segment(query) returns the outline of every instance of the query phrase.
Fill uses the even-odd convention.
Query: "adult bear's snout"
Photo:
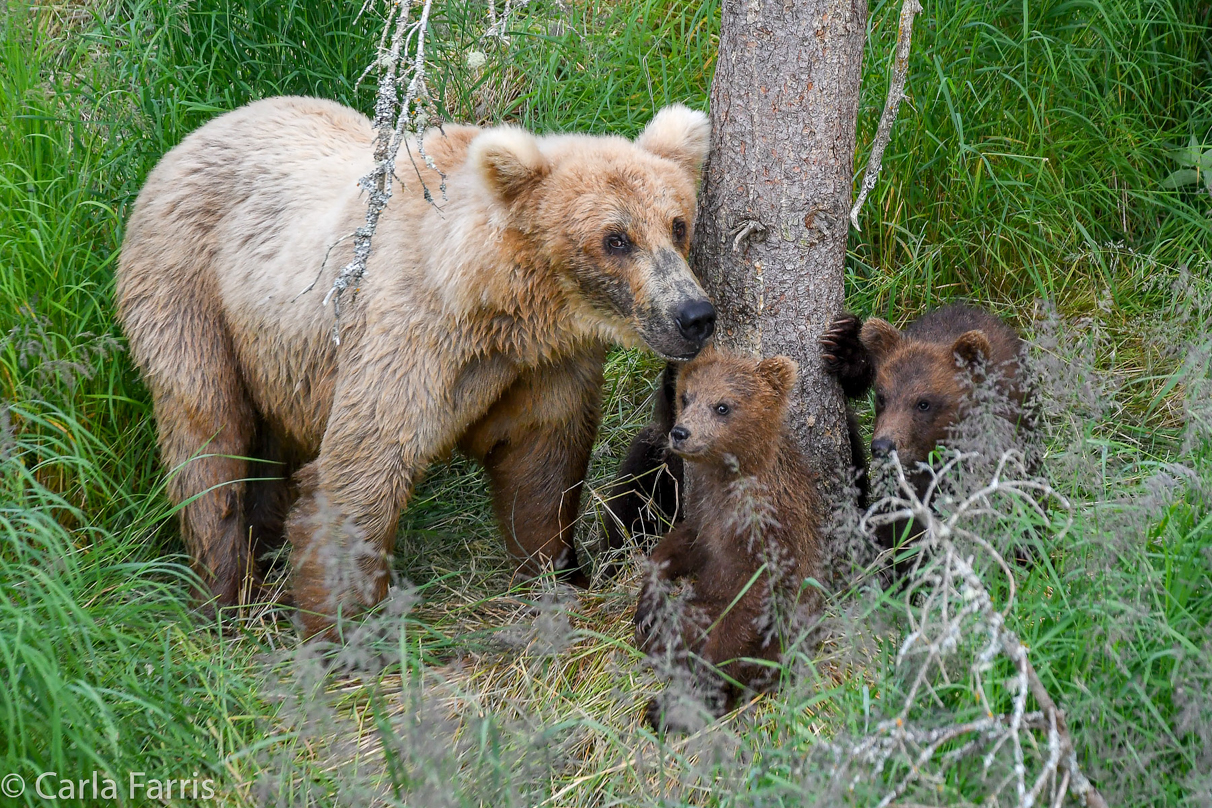
[[[675,316],[675,323],[681,335],[687,340],[701,346],[713,334],[716,318],[716,310],[712,303],[706,298],[688,301],[680,306]]]
[[[637,265],[637,274],[641,280],[635,293],[635,322],[638,331],[647,344],[665,358],[682,361],[694,358],[714,333],[717,316],[716,310],[682,255],[671,249],[655,251],[647,261]]]

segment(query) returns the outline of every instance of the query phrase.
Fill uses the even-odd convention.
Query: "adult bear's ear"
[[[525,130],[510,125],[486,130],[470,143],[468,159],[480,174],[486,185],[494,191],[505,201],[511,201],[524,191],[543,179],[550,172],[550,164],[539,148],[536,138]]]
[[[975,368],[992,357],[992,346],[986,334],[978,329],[963,333],[953,345],[953,352],[958,357],[960,362],[970,368]]]
[[[677,163],[697,181],[709,148],[710,124],[707,115],[680,104],[675,104],[661,109],[635,141],[635,145],[644,150]]]
[[[860,332],[860,341],[872,356],[877,361],[888,355],[899,343],[901,339],[901,333],[889,323],[879,318],[871,318],[864,322]]]
[[[797,375],[797,364],[789,357],[781,355],[761,360],[758,364],[758,374],[774,391],[780,400],[786,400],[795,386]]]

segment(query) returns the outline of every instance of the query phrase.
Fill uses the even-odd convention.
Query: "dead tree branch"
[[[896,657],[896,665],[909,675],[895,716],[878,724],[874,731],[842,750],[841,759],[860,764],[889,778],[879,808],[891,805],[917,784],[937,786],[961,759],[980,755],[985,772],[1007,772],[991,785],[995,800],[1008,790],[1017,808],[1060,804],[1066,791],[1086,806],[1105,808],[1106,801],[1080,770],[1073,741],[1063,713],[1044,686],[1018,636],[1004,625],[1015,598],[1012,569],[993,544],[978,535],[974,520],[1009,519],[1016,508],[1047,521],[1049,515],[1041,503],[1050,501],[1060,510],[1071,515],[1071,504],[1044,481],[1028,479],[1018,451],[1004,451],[989,475],[968,494],[946,486],[978,452],[954,453],[936,470],[921,494],[894,456],[895,491],[871,507],[861,520],[863,529],[913,519],[922,527],[921,548],[906,588],[904,606],[909,628]],[[953,686],[956,659],[964,648],[969,648],[968,685],[984,717],[939,726],[918,708],[924,699],[942,707],[937,685]],[[977,553],[988,554],[993,565],[1012,580],[1005,609],[997,610],[976,563]],[[1004,682],[989,678],[999,656],[1011,662],[1016,673]],[[997,699],[988,696],[989,685],[1008,689],[1009,711],[994,710]],[[1040,710],[1027,712],[1028,696],[1034,699]]]
[[[904,0],[900,14],[894,64],[886,101],[859,193],[850,213],[850,220],[856,230],[861,230],[858,221],[858,215],[870,190],[874,187],[882,166],[882,157],[891,136],[891,131],[904,96],[904,88],[906,83],[914,17],[923,10],[919,0]]]
[[[414,131],[423,129],[427,116],[423,110],[429,99],[425,78],[425,43],[433,0],[422,0],[419,20],[410,23],[409,11],[416,0],[397,0],[390,5],[380,45],[380,53],[372,68],[377,67],[380,73],[374,113],[374,168],[359,180],[359,186],[368,193],[366,222],[353,233],[353,257],[338,273],[322,303],[333,302],[334,312],[333,340],[340,345],[340,312],[344,293],[352,287],[355,291],[365,273],[379,219],[391,198],[396,158],[400,147]],[[425,198],[433,204],[432,196],[422,180]],[[409,157],[420,180],[420,171],[408,148]],[[400,100],[400,86],[407,77],[404,99]],[[433,162],[422,153],[422,158],[430,168],[436,170]],[[389,31],[391,44],[384,50]]]

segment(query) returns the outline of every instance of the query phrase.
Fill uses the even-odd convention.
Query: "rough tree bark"
[[[795,431],[829,493],[836,495],[841,487],[842,458],[849,455],[843,400],[837,384],[822,374],[816,339],[843,306],[843,270],[853,178],[852,165],[867,12],[866,0],[725,0],[710,108],[712,127],[710,158],[704,172],[693,249],[694,265],[718,309],[717,345],[766,356],[786,354],[800,364],[800,402],[791,414]]]

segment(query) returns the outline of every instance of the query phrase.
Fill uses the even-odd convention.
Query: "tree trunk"
[[[793,428],[829,495],[838,495],[849,452],[843,401],[838,385],[822,373],[816,339],[843,305],[843,271],[853,179],[852,166],[867,9],[865,0],[724,0],[719,50],[711,95],[711,151],[704,173],[693,246],[694,266],[718,309],[716,342],[724,347],[765,356],[786,354],[800,365],[799,399],[791,414]]]

